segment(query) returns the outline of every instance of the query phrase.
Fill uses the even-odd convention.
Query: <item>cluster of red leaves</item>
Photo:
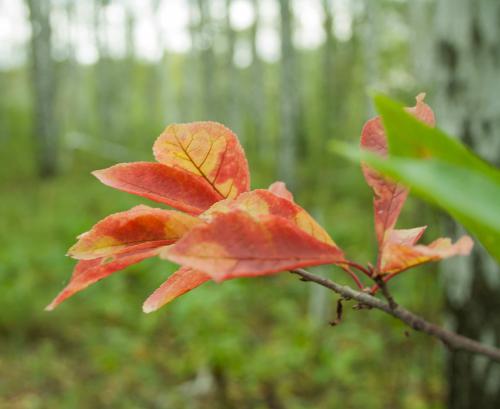
[[[319,224],[302,208],[295,203],[292,195],[282,182],[275,182],[267,189],[249,190],[250,180],[247,160],[235,134],[221,124],[211,122],[169,125],[154,143],[153,151],[157,162],[139,162],[120,164],[93,173],[105,185],[162,203],[179,210],[167,210],[142,206],[108,216],[79,237],[77,243],[68,251],[70,256],[79,260],[69,283],[46,309],[51,310],[67,298],[95,282],[144,259],[156,256],[181,264],[180,268],[167,279],[143,304],[144,312],[154,311],[170,301],[210,280],[219,282],[228,279],[272,274],[296,268],[324,264],[336,264],[353,275],[347,266],[357,264],[346,260],[342,251]],[[466,236],[453,245],[448,239],[439,239],[427,246],[415,245],[426,227],[398,231],[394,227],[408,192],[405,188],[387,180],[364,165],[365,178],[375,193],[375,225],[380,250],[377,265],[370,273],[390,277],[410,267],[456,254],[468,254],[473,243]],[[379,117],[364,125],[361,147],[383,154],[387,151],[385,136]],[[430,125],[434,119],[431,109],[417,97],[417,106],[409,110]]]
[[[374,192],[374,219],[376,236],[378,244],[378,254],[375,274],[383,276],[385,282],[399,273],[415,266],[449,257],[456,255],[466,255],[470,253],[473,243],[470,237],[464,236],[453,244],[449,238],[440,238],[428,245],[417,245],[427,226],[408,229],[395,229],[395,225],[409,192],[407,188],[384,177],[363,163],[362,168],[367,182]],[[367,121],[362,131],[361,140],[361,148],[378,154],[385,157],[388,150],[386,137],[380,116]],[[407,111],[423,122],[430,126],[435,126],[435,118],[432,109],[423,101],[426,94],[419,94],[416,99],[416,107],[407,108]]]
[[[158,256],[178,263],[183,266],[170,276],[145,302],[143,308],[147,312],[153,311],[177,297],[211,279],[217,281],[238,277],[264,275],[300,267],[341,262],[345,257],[322,227],[317,224],[308,213],[294,202],[291,194],[282,182],[273,183],[268,190],[249,190],[250,180],[247,160],[235,134],[222,125],[211,122],[170,125],[155,142],[153,150],[157,163],[141,162],[120,164],[94,172],[95,176],[106,185],[174,207],[180,211],[138,206],[126,211],[108,216],[78,238],[78,242],[69,250],[69,255],[79,260],[69,283],[47,308],[52,309],[70,296],[112,273],[150,257]]]

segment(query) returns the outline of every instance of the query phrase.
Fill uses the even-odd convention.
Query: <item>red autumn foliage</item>
[[[151,200],[165,204],[182,211],[195,215],[200,213],[214,203],[223,198],[202,178],[183,170],[157,163],[141,162],[119,164],[106,169],[96,171],[92,173],[104,184],[123,191],[141,196]]]
[[[205,273],[193,269],[189,267],[183,266],[171,275],[158,289],[153,292],[143,305],[143,311],[147,313],[154,311],[176,298],[197,287],[210,280],[210,276]]]
[[[394,275],[411,267],[459,254],[464,255],[469,253],[472,247],[472,240],[468,237],[464,237],[454,244],[448,239],[439,239],[427,246],[416,244],[424,232],[426,227],[412,229],[398,230],[394,229],[396,223],[409,192],[407,188],[384,177],[374,170],[362,163],[363,172],[368,185],[374,190],[374,222],[379,251],[377,261],[376,274],[383,275]],[[362,131],[361,140],[361,148],[378,154],[385,157],[388,153],[387,140],[380,116],[367,121]],[[431,127],[435,125],[435,118],[432,110],[424,101],[425,94],[419,94],[416,98],[416,107],[407,108],[407,111]]]
[[[52,310],[62,302],[76,293],[86,288],[90,285],[110,275],[131,265],[138,263],[147,258],[153,257],[159,254],[160,248],[147,249],[137,250],[116,255],[112,257],[102,257],[90,260],[80,260],[76,265],[69,283],[45,309]]]
[[[319,241],[301,229],[293,222],[283,217],[270,214],[262,215],[256,217],[247,212],[236,210],[217,215],[211,222],[194,228],[174,245],[164,250],[162,256],[180,264],[187,265],[210,275],[214,280],[219,281],[239,277],[265,275],[307,266],[344,262],[342,252],[335,246]]]
[[[68,253],[71,257],[79,259],[69,283],[47,308],[51,310],[67,298],[95,282],[146,258],[157,256],[179,263],[181,267],[166,280],[144,303],[143,311],[150,312],[210,280],[221,281],[228,279],[273,274],[302,267],[324,264],[336,264],[353,276],[361,286],[359,279],[348,267],[353,266],[373,277],[380,275],[387,279],[413,266],[458,254],[468,254],[473,243],[465,236],[453,245],[449,239],[439,239],[427,246],[416,244],[426,227],[402,230],[394,228],[408,193],[406,188],[387,179],[365,165],[362,172],[374,192],[375,227],[379,250],[376,268],[364,268],[346,259],[342,251],[323,228],[302,208],[297,204],[283,182],[275,182],[267,190],[259,189],[250,191],[250,177],[246,158],[235,134],[221,124],[210,122],[194,123],[169,125],[156,141],[153,150],[157,162],[140,162],[120,164],[93,173],[100,181],[109,186],[171,206],[179,211],[140,206],[108,216],[82,235]],[[382,155],[387,155],[387,142],[380,118],[374,118],[366,123],[361,135],[361,147]],[[434,116],[431,109],[423,102],[423,95],[418,95],[416,106],[407,110],[430,125],[434,125]]]

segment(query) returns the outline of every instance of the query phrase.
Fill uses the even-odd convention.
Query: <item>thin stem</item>
[[[341,268],[351,276],[355,282],[357,286],[361,291],[362,289],[363,291],[364,287],[358,276],[348,267],[346,266],[341,266]]]
[[[358,291],[346,286],[338,284],[330,280],[314,274],[302,269],[297,269],[290,272],[300,276],[302,281],[307,281],[314,282],[335,292],[346,298],[354,299],[363,305],[378,309],[400,320],[409,326],[418,331],[426,333],[439,339],[448,347],[452,349],[462,350],[486,356],[499,363],[500,363],[500,349],[491,346],[485,345],[479,342],[445,329],[437,325],[430,322],[398,305],[393,308],[387,303],[367,293]]]
[[[367,276],[370,277],[372,277],[371,272],[366,268],[358,263],[348,260],[344,260],[343,263],[354,268],[363,273]]]

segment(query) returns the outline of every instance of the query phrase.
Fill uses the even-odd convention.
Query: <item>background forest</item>
[[[289,274],[251,280],[239,279],[217,285],[209,283],[151,315],[142,314],[141,303],[176,267],[164,261],[147,260],[88,289],[49,314],[42,310],[67,280],[74,263],[64,255],[75,236],[109,213],[125,210],[146,200],[106,188],[90,175],[90,171],[120,162],[152,159],[151,144],[168,123],[215,119],[236,131],[248,155],[253,187],[265,187],[278,178],[287,182],[299,203],[311,211],[349,255],[366,262],[375,258],[370,193],[357,166],[332,153],[332,140],[357,144],[364,121],[375,114],[369,96],[371,90],[382,91],[413,106],[415,94],[426,90],[428,103],[435,108],[439,126],[451,132],[498,166],[500,157],[500,2],[489,0],[0,0],[0,341],[0,408],[223,408],[500,408],[500,368],[481,358],[448,352],[435,340],[406,330],[404,325],[374,311],[346,311],[345,322],[333,328],[327,324],[334,317],[336,298],[322,289],[302,283]],[[481,250],[468,260],[449,260],[440,267],[419,268],[390,283],[400,303],[430,319],[477,339],[498,344],[500,337],[500,271]],[[402,225],[429,224],[427,242],[444,231],[460,230],[441,215],[414,199],[403,214]],[[346,284],[341,271],[327,267],[315,270]]]

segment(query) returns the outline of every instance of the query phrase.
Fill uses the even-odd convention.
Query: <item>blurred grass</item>
[[[76,236],[106,215],[146,201],[100,185],[88,172],[92,169],[108,165],[89,155],[77,154],[72,169],[53,181],[39,182],[29,176],[29,170],[22,171],[25,159],[3,154],[4,163],[19,168],[20,172],[2,180],[0,198],[0,407],[9,409],[34,408],[268,408],[272,399],[278,399],[288,408],[440,408],[443,396],[442,364],[443,350],[434,340],[414,333],[407,337],[401,324],[374,311],[354,311],[346,304],[345,322],[332,328],[326,321],[334,315],[336,296],[327,293],[329,311],[325,320],[316,321],[310,311],[311,286],[286,273],[270,278],[236,280],[219,285],[209,283],[154,314],[146,315],[141,312],[142,302],[176,267],[160,260],[148,260],[92,286],[65,303],[52,313],[43,312],[43,308],[68,280],[74,262],[63,255]],[[370,191],[362,186],[360,170],[335,157],[337,174],[336,191],[329,194],[323,211],[326,227],[352,257],[364,262],[373,257]],[[439,321],[440,292],[435,273],[421,269],[398,278],[393,285],[396,296],[402,303],[434,321]],[[254,186],[267,186],[271,181],[267,175],[254,172]],[[403,225],[424,211],[412,202]],[[322,272],[343,282],[350,283],[340,272],[323,267]],[[307,205],[314,193],[304,189],[297,194],[299,202]],[[429,223],[429,213],[423,217]],[[22,146],[22,138],[15,143]]]

